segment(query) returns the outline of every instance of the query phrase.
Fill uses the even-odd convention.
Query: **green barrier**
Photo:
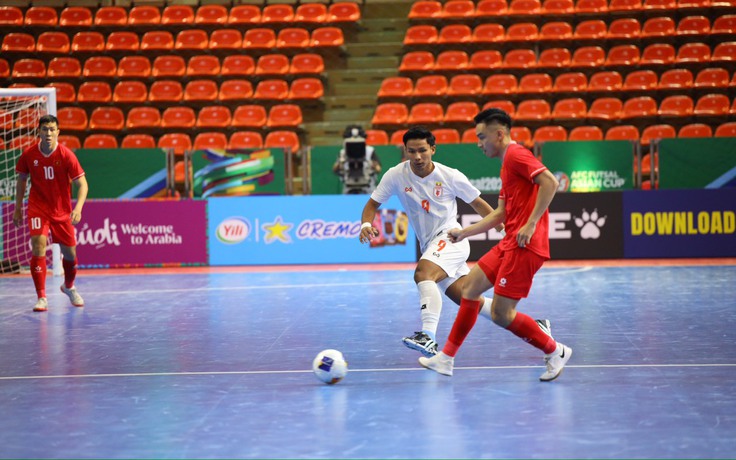
[[[659,142],[659,189],[666,189],[711,188],[734,187],[736,179],[736,138],[699,138],[695,139],[685,138],[664,139]]]
[[[547,142],[542,145],[541,152],[542,160],[546,167],[560,180],[560,191],[585,192],[625,190],[632,189],[634,184],[633,169],[634,156],[631,143],[627,141],[577,141],[573,142]]]
[[[148,181],[153,189],[165,187],[165,172],[161,176],[163,182],[158,178],[160,171],[165,170],[166,161],[164,151],[160,149],[78,149],[75,153],[85,171],[89,187],[89,199],[115,198],[124,197],[135,198],[128,193]]]
[[[477,146],[473,144],[443,144],[437,146],[437,151],[433,159],[438,162],[459,170],[465,174],[475,186],[483,192],[498,192],[500,188],[500,161],[486,158]],[[332,172],[332,167],[342,147],[330,146],[328,147],[312,147],[311,152],[310,164],[312,184],[312,194],[342,194],[342,184],[339,178]],[[399,163],[401,159],[401,150],[395,146],[376,146],[374,154],[378,156],[381,161],[383,172]]]

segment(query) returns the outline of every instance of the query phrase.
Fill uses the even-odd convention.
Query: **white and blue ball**
[[[340,351],[332,349],[327,349],[320,352],[313,361],[312,369],[316,377],[321,381],[328,384],[335,384],[342,380],[346,375],[348,371],[348,365]]]

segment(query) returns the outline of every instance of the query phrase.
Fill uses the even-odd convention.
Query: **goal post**
[[[23,150],[39,141],[38,122],[40,117],[47,114],[56,115],[56,88],[0,88],[0,210],[0,273],[19,272],[30,264],[31,251],[29,233],[24,219],[23,224],[17,229],[12,221],[17,177],[15,170],[16,162]],[[59,253],[57,245],[49,245],[47,252],[48,261],[55,275],[61,274],[61,265],[60,258],[52,256]],[[24,200],[24,209],[28,202]],[[26,191],[26,200],[28,191],[29,186]]]

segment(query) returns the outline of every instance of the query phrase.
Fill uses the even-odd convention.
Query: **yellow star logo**
[[[264,223],[261,227],[266,233],[264,237],[264,243],[269,244],[277,240],[281,241],[283,243],[291,243],[291,238],[288,232],[293,226],[293,224],[283,223],[281,216],[277,216],[275,221],[270,223]]]

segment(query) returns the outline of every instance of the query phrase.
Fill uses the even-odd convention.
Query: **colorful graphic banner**
[[[558,179],[560,183],[559,191],[580,192],[589,192],[633,189],[633,162],[634,158],[632,144],[627,141],[577,141],[575,142],[547,142],[543,144],[541,152],[542,161]]]
[[[668,190],[629,192],[624,195],[624,232],[625,254],[626,258],[671,257],[736,257],[736,188],[710,190]]]
[[[208,200],[208,225],[210,265],[316,264],[345,263],[415,262],[414,233],[408,226],[398,200],[393,198],[383,205],[375,222],[381,222],[382,235],[371,245],[361,244],[358,239],[361,224],[360,216],[368,195],[336,195],[332,196],[312,196],[272,197],[267,196],[212,198]]]
[[[77,250],[80,267],[110,267],[185,264],[207,264],[206,223],[206,201],[194,200],[181,201],[90,201],[85,204],[82,221],[76,226]]]
[[[719,188],[730,187],[736,187],[736,138],[694,138],[662,139],[659,144],[659,169],[660,173],[659,188],[664,189]]]

